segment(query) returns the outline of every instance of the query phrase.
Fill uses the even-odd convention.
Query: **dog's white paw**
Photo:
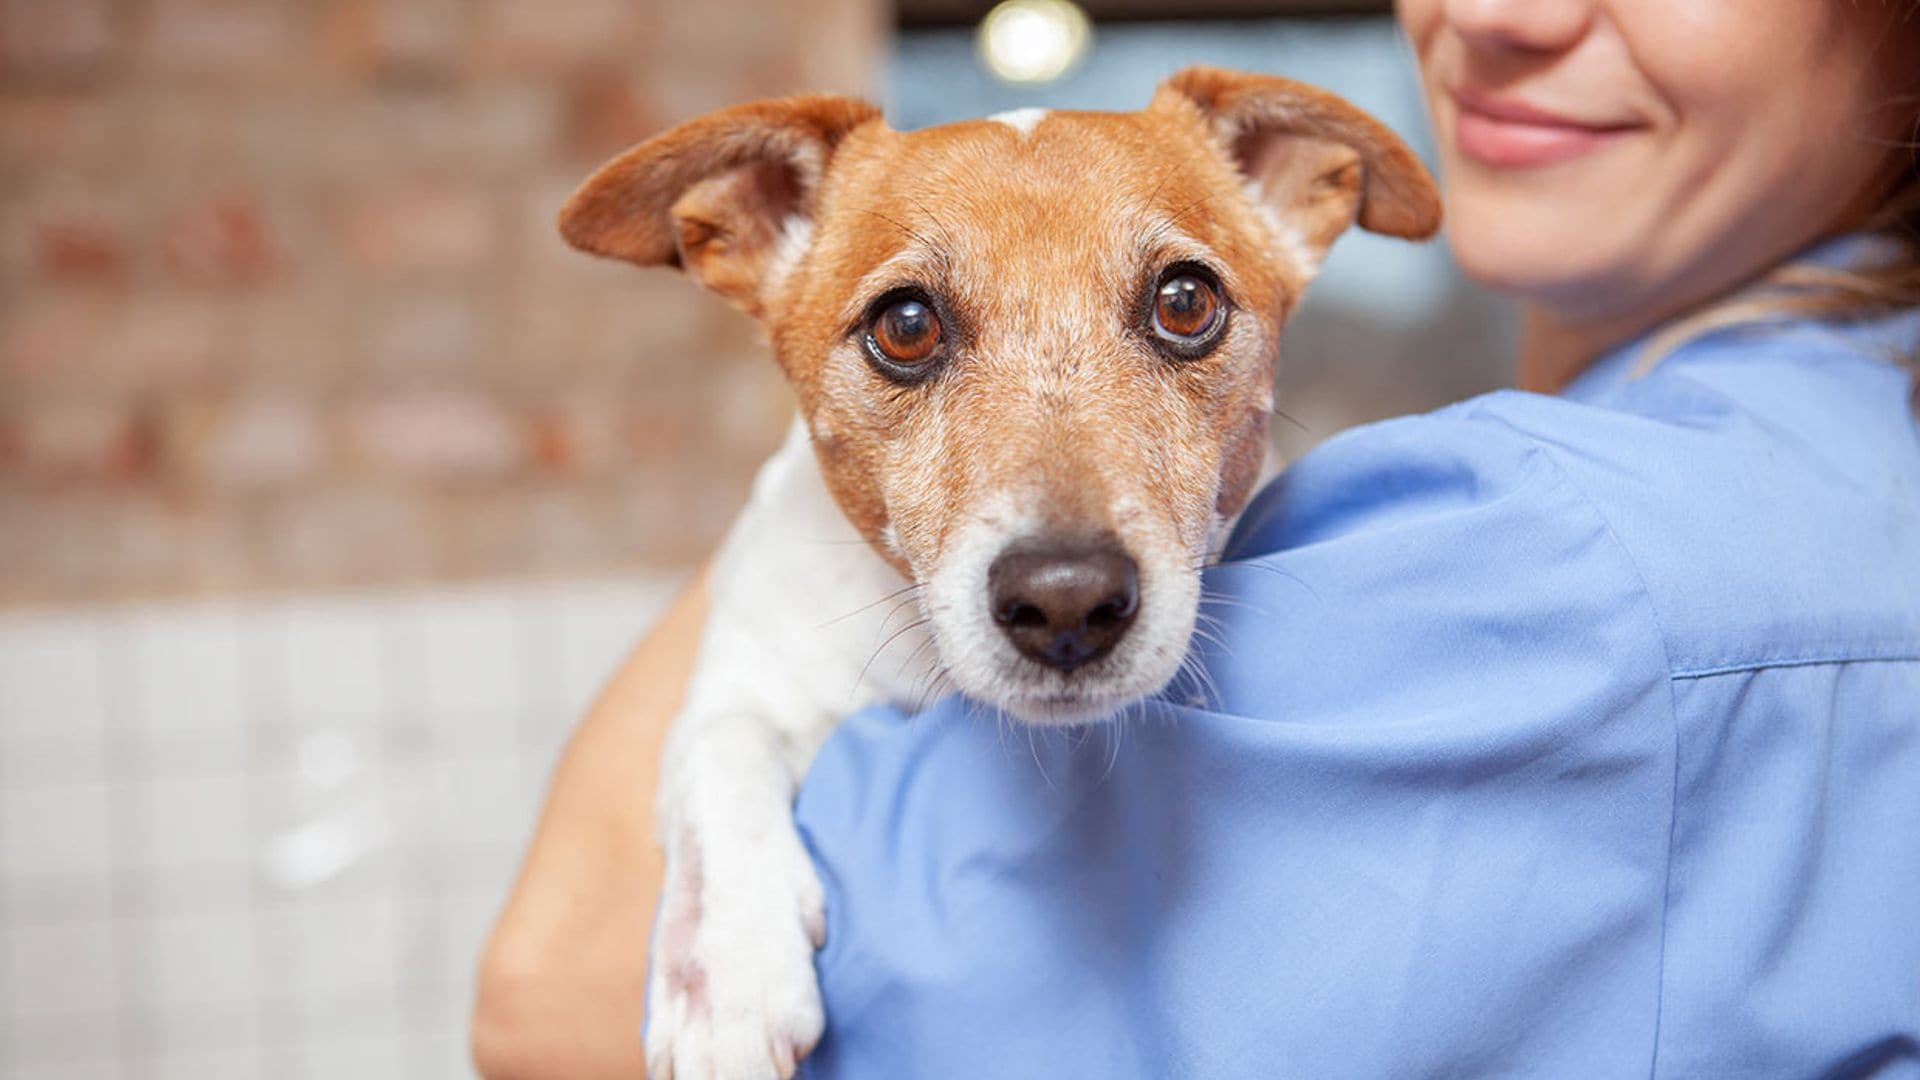
[[[822,1034],[824,1018],[812,957],[824,938],[823,893],[802,845],[790,829],[752,842],[705,843],[689,833],[671,848],[655,936],[645,1049],[650,1076],[657,1080],[760,1080],[791,1077]]]

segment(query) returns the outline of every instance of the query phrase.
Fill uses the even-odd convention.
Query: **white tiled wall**
[[[215,604],[188,603],[0,614],[0,1076],[11,1078],[424,1078],[468,1076],[464,1031],[474,962],[533,822],[547,772],[569,726],[667,597],[671,582],[639,581],[446,589]]]

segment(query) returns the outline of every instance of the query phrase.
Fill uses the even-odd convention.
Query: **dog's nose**
[[[1138,572],[1136,563],[1111,535],[1094,539],[1041,538],[1012,545],[993,561],[988,572],[988,591],[994,619],[1015,647],[1028,658],[1066,673],[1106,655],[1125,634],[1138,607]]]

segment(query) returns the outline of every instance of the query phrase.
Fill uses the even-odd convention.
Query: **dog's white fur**
[[[1047,116],[1049,110],[1036,107],[1027,107],[1010,110],[987,117],[989,121],[1003,124],[1013,129],[1023,136],[1030,135],[1033,131]]]
[[[821,889],[798,834],[787,824],[796,781],[839,719],[878,699],[901,700],[933,680],[936,661],[900,575],[878,556],[848,521],[823,484],[804,426],[796,421],[780,449],[759,471],[750,501],[721,548],[710,574],[710,611],[685,705],[665,749],[657,814],[671,875],[661,900],[648,999],[647,1057],[657,1076],[680,1070],[722,1077],[784,1074],[818,1038],[824,1022],[814,976],[813,953],[824,935]],[[702,889],[707,879],[742,883],[738,888]],[[706,973],[717,969],[728,977],[708,983]]]

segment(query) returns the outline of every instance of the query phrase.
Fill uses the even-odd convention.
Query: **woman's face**
[[[1907,98],[1920,58],[1910,0],[1768,0],[1763,4],[1713,0],[1399,0],[1399,18],[1417,53],[1442,153],[1450,240],[1470,276],[1545,307],[1564,321],[1598,323],[1672,312],[1710,298],[1868,210],[1892,175],[1894,142],[1910,136],[1914,104]]]

